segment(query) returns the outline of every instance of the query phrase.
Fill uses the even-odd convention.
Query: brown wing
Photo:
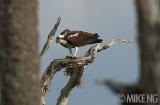
[[[83,46],[89,44],[90,44],[98,38],[95,38],[92,33],[85,32],[81,31],[72,31],[69,33],[68,34],[66,37],[67,37],[67,41],[71,44],[75,46]]]

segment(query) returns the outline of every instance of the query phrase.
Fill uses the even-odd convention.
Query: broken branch
[[[48,37],[45,44],[44,45],[42,51],[40,53],[41,58],[42,57],[48,49],[50,44],[53,42],[53,38],[57,30],[60,23],[61,17],[58,17],[56,24],[55,23],[54,27],[48,35]]]
[[[69,74],[70,78],[70,79],[67,84],[61,91],[61,93],[57,101],[57,104],[55,105],[67,105],[69,94],[74,87],[80,85],[80,81],[83,74],[84,68],[88,64],[93,62],[96,56],[96,53],[101,51],[107,49],[116,44],[125,43],[134,43],[129,41],[120,39],[113,39],[112,41],[106,44],[103,44],[103,45],[99,43],[93,46],[88,50],[84,56],[85,57],[81,57],[74,59],[76,58],[68,58],[56,59],[48,66],[46,70],[42,76],[41,81],[41,85],[43,96],[44,97],[47,91],[56,72],[61,70],[64,69],[67,74],[67,77]]]

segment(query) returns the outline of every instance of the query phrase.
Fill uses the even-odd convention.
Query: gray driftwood
[[[53,80],[55,74],[59,71],[63,69],[65,70],[65,74],[68,76],[70,76],[70,78],[68,82],[64,88],[62,88],[60,95],[57,100],[57,104],[55,105],[67,105],[68,99],[70,93],[73,88],[80,85],[81,81],[81,77],[82,77],[85,66],[91,63],[95,60],[96,54],[96,53],[109,48],[113,45],[115,44],[124,43],[130,43],[129,41],[118,39],[113,39],[112,41],[106,44],[101,44],[99,43],[91,47],[86,53],[83,57],[75,58],[67,58],[57,59],[53,60],[49,66],[48,66],[46,70],[42,76],[41,80],[42,98],[42,103],[45,104],[45,100],[44,98],[47,91],[51,83],[51,80]]]

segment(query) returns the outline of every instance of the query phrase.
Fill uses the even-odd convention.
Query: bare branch
[[[75,59],[76,58],[68,58],[56,59],[49,65],[47,69],[44,73],[41,79],[41,85],[43,96],[44,96],[47,91],[56,72],[61,70],[64,69],[67,74],[67,77],[69,74],[70,78],[70,79],[67,84],[61,91],[61,93],[57,101],[57,104],[55,105],[66,105],[68,101],[68,97],[70,92],[71,92],[72,88],[73,88],[80,85],[80,81],[83,74],[84,68],[88,64],[93,62],[96,56],[96,53],[111,47],[113,45],[121,43],[133,43],[128,41],[119,39],[113,39],[110,43],[106,44],[103,45],[99,43],[91,47],[86,53],[84,57],[80,57]]]
[[[48,37],[46,43],[45,43],[43,48],[40,54],[40,56],[43,56],[48,49],[50,44],[53,42],[53,38],[57,30],[60,23],[61,17],[58,17],[56,24],[55,23],[54,27],[48,35]]]
[[[96,55],[95,54],[96,53],[109,48],[113,46],[114,45],[125,43],[134,43],[134,42],[121,39],[112,39],[111,42],[110,42],[106,44],[102,44],[104,45],[100,44],[100,43],[90,48],[87,52],[85,56],[92,55],[90,54]],[[90,52],[90,50],[91,50],[91,51]],[[92,51],[94,52],[91,52]],[[89,53],[89,54],[88,55],[88,53]],[[94,54],[93,54],[93,53],[94,53]]]
[[[70,72],[67,74],[72,73],[72,70],[71,69],[76,65],[74,64],[87,65],[89,63],[91,63],[93,58],[90,56],[86,56],[88,57],[83,57],[76,59],[66,58],[60,59],[56,59],[52,62],[51,63],[46,70],[42,76],[41,80],[40,84],[41,82],[42,91],[44,95],[48,89],[48,88],[50,85],[51,81],[53,78],[56,72],[63,69],[64,68],[66,68],[67,72],[68,71]]]
[[[143,87],[138,83],[132,84],[127,84],[123,83],[119,82],[121,83],[111,80],[97,80],[96,83],[100,85],[104,85],[108,88],[112,90],[115,94],[124,94],[122,95],[131,94],[143,94],[145,92]]]
[[[56,59],[52,62],[51,63],[46,70],[42,76],[40,83],[41,83],[42,95],[42,100],[41,100],[43,105],[45,105],[45,99],[44,97],[51,83],[51,81],[53,78],[56,72],[62,70],[64,68],[66,69],[66,73],[70,75],[72,75],[72,72],[73,74],[75,68],[77,68],[76,64],[79,65],[88,65],[86,64],[91,63],[93,58],[90,56],[86,57],[84,57],[76,59],[66,58],[60,59]],[[69,87],[65,88],[68,89],[68,88]]]
[[[77,64],[71,76],[69,81],[65,87],[61,90],[61,93],[58,99],[57,100],[57,104],[55,105],[67,105],[68,101],[69,94],[71,93],[72,88],[73,88],[78,85],[80,84],[81,77],[83,73],[84,67],[83,65],[79,65],[79,67]]]

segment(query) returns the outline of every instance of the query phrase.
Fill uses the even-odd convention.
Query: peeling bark
[[[37,0],[0,0],[0,68],[1,66],[0,72],[1,94],[2,96],[1,105],[39,105],[40,103],[40,98],[39,77],[39,67],[38,46],[38,42],[37,21]]]
[[[106,49],[110,48],[112,45],[122,43],[132,43],[132,42],[124,40],[118,39],[113,39],[112,41],[106,44],[100,44],[100,43],[93,46],[88,50],[84,56],[85,57],[73,58],[67,58],[57,59],[53,60],[49,66],[48,66],[46,70],[43,74],[41,80],[42,97],[41,100],[42,104],[45,105],[45,96],[46,92],[47,92],[52,80],[53,80],[55,74],[59,71],[63,69],[65,69],[65,72],[66,76],[70,76],[70,78],[68,82],[64,88],[62,88],[59,98],[57,100],[57,104],[55,105],[67,105],[68,101],[69,94],[70,94],[73,88],[80,85],[81,81],[81,77],[82,77],[85,66],[86,66],[94,61],[96,57],[97,52],[99,52]]]

